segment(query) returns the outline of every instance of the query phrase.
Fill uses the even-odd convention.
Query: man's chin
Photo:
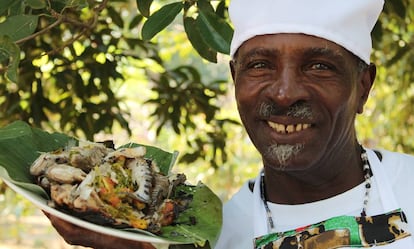
[[[292,145],[288,144],[274,144],[270,146],[269,146],[266,153],[263,156],[273,162],[274,162],[273,167],[277,168],[280,170],[285,170],[285,169],[297,156],[304,148],[304,144],[296,144]]]

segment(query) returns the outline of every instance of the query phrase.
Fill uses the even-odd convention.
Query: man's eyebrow
[[[234,61],[239,63],[242,64],[246,63],[250,58],[259,56],[268,57],[270,56],[271,57],[277,56],[279,53],[280,52],[276,49],[271,49],[260,47],[256,48],[255,48],[248,51],[242,55],[238,54]]]
[[[305,50],[304,50],[303,54],[305,58],[308,57],[313,57],[320,56],[327,57],[331,59],[335,60],[341,63],[345,63],[345,56],[341,51],[335,50],[329,48],[323,47],[312,47],[314,48],[309,48]]]
[[[345,64],[346,62],[344,52],[333,49],[326,47],[311,47],[309,48],[304,48],[302,52],[303,58],[309,58],[321,56],[328,58],[337,62]],[[241,55],[237,53],[233,61],[237,64],[242,65],[248,62],[250,58],[259,57],[277,57],[280,55],[280,51],[276,48],[268,48],[258,47],[252,49]]]

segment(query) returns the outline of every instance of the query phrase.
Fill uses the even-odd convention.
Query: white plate
[[[82,220],[78,218],[64,213],[58,210],[47,205],[47,200],[25,189],[20,187],[5,179],[3,179],[6,184],[12,189],[26,198],[39,208],[46,212],[58,217],[66,221],[84,228],[98,232],[104,234],[125,239],[144,242],[147,242],[155,244],[159,244],[159,246],[171,244],[182,244],[182,243],[166,240],[161,238],[155,237],[149,235],[126,231],[108,227],[101,226],[87,221]]]

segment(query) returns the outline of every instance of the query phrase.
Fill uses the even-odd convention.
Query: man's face
[[[240,47],[234,60],[231,64],[232,75],[235,83],[236,99],[241,119],[252,141],[262,155],[265,165],[286,170],[303,170],[318,164],[322,160],[330,159],[335,152],[348,148],[350,144],[354,144],[356,139],[354,125],[356,113],[361,112],[373,80],[367,84],[366,69],[363,73],[359,72],[357,58],[340,46],[332,42],[316,37],[299,34],[276,34],[255,37],[247,41]]]

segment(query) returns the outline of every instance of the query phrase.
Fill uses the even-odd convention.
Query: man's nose
[[[272,83],[267,92],[268,96],[278,105],[288,107],[299,101],[308,100],[309,94],[307,91],[300,73],[300,71],[292,67],[283,67],[279,72],[275,74],[275,77]]]

